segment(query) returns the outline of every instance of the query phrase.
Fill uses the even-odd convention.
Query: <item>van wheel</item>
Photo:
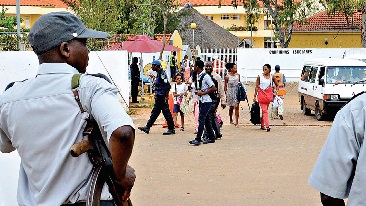
[[[319,109],[318,105],[315,109],[315,118],[319,121],[321,121],[325,119],[326,115],[322,113],[323,112]]]
[[[302,105],[301,103],[302,107],[302,112],[304,115],[309,116],[311,114],[311,110],[307,108],[306,109],[306,104],[304,98],[302,101]]]

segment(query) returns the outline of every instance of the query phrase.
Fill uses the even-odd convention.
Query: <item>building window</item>
[[[27,16],[25,18],[25,28],[29,29],[30,27],[30,18],[31,17]]]
[[[264,20],[264,30],[270,30],[269,27],[270,24],[271,26],[271,20]]]
[[[272,38],[273,39],[271,42],[271,39],[270,37],[264,37],[264,48],[271,48],[272,44],[272,42],[273,41],[273,48],[277,48],[276,42],[277,44],[277,42]]]
[[[232,18],[234,20],[240,20],[240,16],[238,15],[233,15]]]
[[[230,16],[228,15],[221,15],[221,20],[230,20]]]
[[[213,20],[213,16],[205,16],[207,19],[212,20]]]

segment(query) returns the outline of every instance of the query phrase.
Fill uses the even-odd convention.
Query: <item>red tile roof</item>
[[[218,6],[219,4],[219,0],[180,0],[179,3],[182,6],[189,2],[190,3],[194,6]],[[221,6],[232,6],[232,4],[233,0],[221,0]],[[241,0],[237,0],[238,6],[243,6],[243,4]],[[260,1],[257,3],[261,6],[263,6],[263,3]],[[297,2],[301,2],[303,0],[296,0]]]
[[[348,21],[351,26],[352,27],[347,27],[346,19],[344,15],[339,13],[337,13],[334,15],[329,15],[325,12],[321,12],[315,15],[308,18],[307,20],[308,24],[302,26],[297,23],[294,24],[293,32],[294,31],[352,31],[352,30],[356,31],[360,31],[361,26],[362,22],[361,12],[354,11],[356,12],[353,17],[349,17]]]
[[[163,34],[156,34],[155,37],[158,41],[163,41]],[[166,44],[170,44],[170,39],[172,35],[173,34],[166,34]]]
[[[68,6],[60,0],[20,0],[20,5],[23,6],[42,6],[60,8],[68,8]],[[14,6],[16,5],[16,1],[14,0],[0,0],[0,5],[3,6]]]
[[[121,40],[117,40],[117,37],[121,38],[122,37],[122,42],[123,40],[123,39],[127,39],[132,38],[136,35],[134,34],[117,34],[113,36],[112,40],[108,46],[106,50],[122,50],[122,45],[120,41],[121,41]],[[163,34],[155,34],[154,37],[159,41],[163,41]],[[172,35],[173,34],[166,34],[166,44],[169,45],[170,45],[170,41],[169,41]]]

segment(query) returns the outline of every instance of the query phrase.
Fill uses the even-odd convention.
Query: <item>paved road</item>
[[[186,132],[177,131],[177,135],[169,136],[160,135],[166,130],[159,125],[154,126],[148,136],[136,129],[136,141],[134,150],[131,160],[131,165],[136,168],[137,180],[131,197],[135,206],[145,206],[149,205],[158,206],[217,206],[221,205],[236,206],[248,205],[255,206],[272,205],[277,206],[292,205],[320,205],[318,192],[308,186],[307,180],[332,123],[328,121],[320,122],[316,121],[313,116],[302,116],[297,98],[296,84],[288,86],[288,95],[285,100],[285,120],[271,120],[272,128],[271,132],[260,131],[258,126],[250,125],[247,105],[242,103],[243,109],[240,113],[239,129],[228,123],[228,110],[219,110],[224,120],[222,131],[224,138],[213,144],[203,145],[197,147],[189,145],[188,141],[194,138],[192,116],[187,116]],[[0,206],[11,206],[16,205],[16,179],[18,174],[19,160],[16,153],[0,154]],[[150,111],[145,109],[132,116],[135,121],[136,126],[145,125]],[[252,96],[252,87],[248,84],[248,93],[250,100]],[[160,117],[156,124],[161,124],[164,120]]]
[[[238,206],[246,205],[255,206],[272,205],[276,206],[281,205],[321,205],[319,201],[319,193],[307,184],[307,180],[331,126],[331,121],[318,121],[312,116],[303,116],[297,99],[296,84],[288,87],[289,94],[285,100],[285,107],[286,111],[284,121],[278,120],[271,120],[272,128],[271,132],[261,131],[258,126],[250,125],[247,105],[242,103],[243,109],[240,113],[239,128],[228,124],[227,109],[219,111],[224,119],[224,125],[222,131],[224,138],[213,144],[194,146],[189,145],[188,141],[194,138],[192,122],[192,116],[188,116],[188,124],[185,131],[177,131],[177,135],[169,136],[160,135],[166,130],[159,125],[154,126],[148,135],[136,130],[136,140],[134,152],[131,161],[137,172],[137,180],[131,197],[135,205],[151,205],[168,206],[177,205],[204,206],[229,205]],[[149,111],[140,112],[133,117],[137,126],[144,125],[149,115]],[[248,96],[252,97],[251,87],[248,87]],[[158,125],[163,122],[162,116],[157,122]]]

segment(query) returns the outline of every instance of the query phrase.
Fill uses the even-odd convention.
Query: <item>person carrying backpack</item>
[[[215,91],[216,89],[214,82],[213,83],[212,78],[203,71],[204,62],[200,60],[195,62],[195,70],[197,73],[196,87],[197,95],[200,97],[199,102],[199,125],[197,134],[195,139],[189,141],[189,143],[198,146],[203,142],[204,144],[209,143],[215,143],[215,138],[213,132],[211,116],[209,114],[212,108],[212,100],[209,94]],[[205,127],[206,127],[208,135],[208,139],[202,139],[202,135]]]
[[[213,81],[215,85],[216,89],[214,92],[212,92],[210,96],[212,100],[212,107],[211,112],[210,114],[212,119],[211,123],[213,128],[213,130],[215,133],[215,138],[217,139],[222,137],[222,134],[221,134],[219,122],[217,116],[217,109],[219,105],[221,99],[221,107],[224,108],[226,107],[226,97],[223,86],[222,80],[219,74],[218,74],[213,71],[213,67],[211,62],[207,62],[205,65],[205,70],[207,75],[211,75],[210,76]],[[203,136],[207,136],[207,129],[205,131],[205,135]]]

